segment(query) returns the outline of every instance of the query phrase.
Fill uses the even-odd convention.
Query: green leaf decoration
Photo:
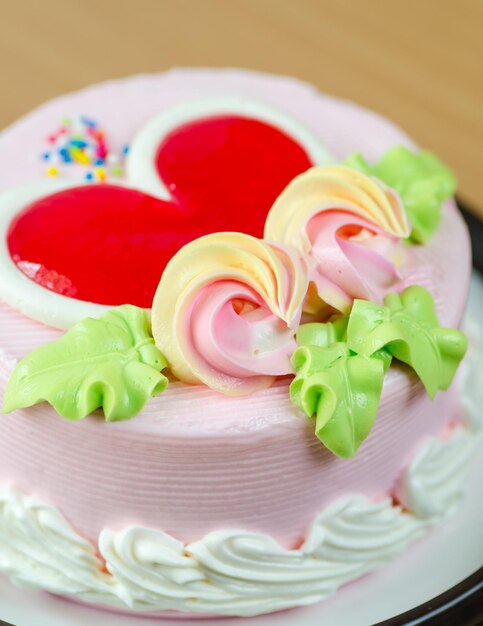
[[[80,420],[98,408],[102,408],[107,422],[131,418],[141,410],[150,396],[161,392],[167,387],[167,378],[160,372],[168,365],[157,348],[151,335],[149,321],[144,309],[129,305],[123,305],[110,311],[98,319],[87,318],[76,325],[58,340],[35,350],[20,361],[8,382],[2,410],[7,413],[15,409],[27,407],[45,401],[49,402],[60,415],[72,420]]]
[[[298,347],[291,358],[296,374],[290,388],[291,400],[309,416],[316,418],[316,436],[333,453],[344,458],[352,458],[370,431],[376,416],[384,379],[393,357],[411,366],[420,377],[431,399],[438,390],[448,388],[465,353],[467,344],[464,334],[458,330],[439,327],[433,299],[425,289],[419,286],[410,286],[400,294],[392,293],[387,295],[382,306],[365,300],[355,300],[349,316],[335,316],[326,323],[311,323],[300,326],[297,332]]]
[[[349,349],[361,355],[368,357],[385,348],[397,359],[412,367],[423,383],[429,395],[432,399],[438,390],[444,390],[448,388],[466,351],[467,341],[464,334],[459,330],[439,327],[433,299],[425,289],[419,286],[412,286],[405,289],[400,295],[394,293],[387,295],[382,306],[363,300],[355,300],[351,312],[347,330],[347,342]]]
[[[339,342],[327,348],[316,346],[302,346],[295,351],[292,360],[297,375],[291,385],[291,398],[309,417],[316,416],[315,433],[319,440],[333,453],[344,458],[353,458],[361,444],[370,432],[376,415],[383,384],[384,374],[389,364],[391,357],[386,353],[377,354],[371,357],[360,356],[350,351],[345,343]]]
[[[441,215],[441,203],[447,198],[454,195],[457,183],[454,174],[436,156],[429,152],[414,153],[402,146],[397,146],[387,151],[377,164],[369,165],[360,153],[353,154],[346,159],[345,164],[371,176],[375,176],[399,193],[409,219],[412,224],[411,240],[420,243],[426,243],[438,227]]]
[[[296,337],[298,346],[313,346],[328,347],[334,343],[345,340],[349,316],[334,316],[326,323],[309,323],[301,325],[297,330]]]

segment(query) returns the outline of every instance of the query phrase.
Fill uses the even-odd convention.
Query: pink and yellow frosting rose
[[[193,241],[180,250],[166,267],[154,298],[152,310],[152,329],[157,346],[166,357],[175,376],[186,383],[203,384],[229,395],[243,395],[271,385],[275,377],[292,373],[290,358],[296,346],[294,335],[299,324],[309,279],[307,263],[297,249],[280,243],[269,242],[241,233],[214,233]]]
[[[355,298],[380,300],[386,291],[401,280],[400,268],[403,263],[404,249],[398,242],[410,234],[410,227],[402,204],[396,192],[377,179],[365,175],[347,166],[333,165],[312,168],[295,178],[276,200],[267,217],[264,236],[268,240],[274,240],[296,248],[306,257],[310,267],[311,277],[320,299],[332,308],[344,313],[348,312]]]

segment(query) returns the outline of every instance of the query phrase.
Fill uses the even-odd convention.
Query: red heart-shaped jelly
[[[157,172],[172,195],[172,201],[163,201],[136,190],[108,184],[74,187],[38,200],[23,209],[11,223],[7,237],[11,257],[22,271],[48,289],[85,301],[114,306],[127,303],[149,308],[164,268],[172,256],[186,243],[202,235],[218,231],[239,231],[261,237],[266,215],[274,200],[293,177],[309,168],[312,164],[305,150],[284,132],[264,122],[236,116],[218,116],[186,124],[169,133],[159,146],[156,157]]]

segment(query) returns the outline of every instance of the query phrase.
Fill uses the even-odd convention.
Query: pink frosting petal
[[[183,381],[194,384],[202,383],[228,395],[243,395],[269,386],[276,376],[292,373],[290,358],[296,347],[294,335],[301,318],[303,304],[309,284],[309,274],[306,260],[297,249],[278,243],[257,239],[242,233],[215,233],[198,239],[185,246],[171,260],[162,277],[153,303],[152,316],[154,338],[169,364],[174,375]]]
[[[272,376],[292,373],[290,358],[295,348],[294,332],[268,309],[261,298],[252,289],[233,281],[223,281],[204,288],[197,298],[191,314],[191,339],[196,350],[213,369],[230,376],[244,378],[255,374]],[[236,300],[252,304],[247,311],[236,312],[234,305]]]
[[[312,245],[310,255],[315,263],[314,280],[320,297],[335,308],[344,311],[351,303],[354,298],[380,299],[384,291],[398,283],[402,279],[396,264],[399,251],[398,239],[390,236],[377,226],[355,215],[341,211],[328,211],[317,215],[308,223],[307,232]]]

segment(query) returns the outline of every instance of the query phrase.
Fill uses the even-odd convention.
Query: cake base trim
[[[238,616],[250,616],[318,602],[331,595],[343,584],[391,562],[430,527],[454,511],[456,503],[461,497],[471,453],[475,449],[481,430],[474,415],[466,426],[457,426],[446,440],[431,439],[425,443],[411,464],[399,489],[400,507],[389,498],[375,503],[359,493],[330,504],[315,520],[306,539],[298,549],[286,549],[268,535],[242,531],[224,530],[211,532],[200,540],[187,545],[160,530],[132,526],[121,531],[105,529],[100,533],[98,549],[77,534],[56,508],[9,486],[0,491],[0,570],[9,575],[14,583],[76,598],[81,601],[137,611],[157,611],[170,610]],[[452,480],[444,479],[449,471]]]

